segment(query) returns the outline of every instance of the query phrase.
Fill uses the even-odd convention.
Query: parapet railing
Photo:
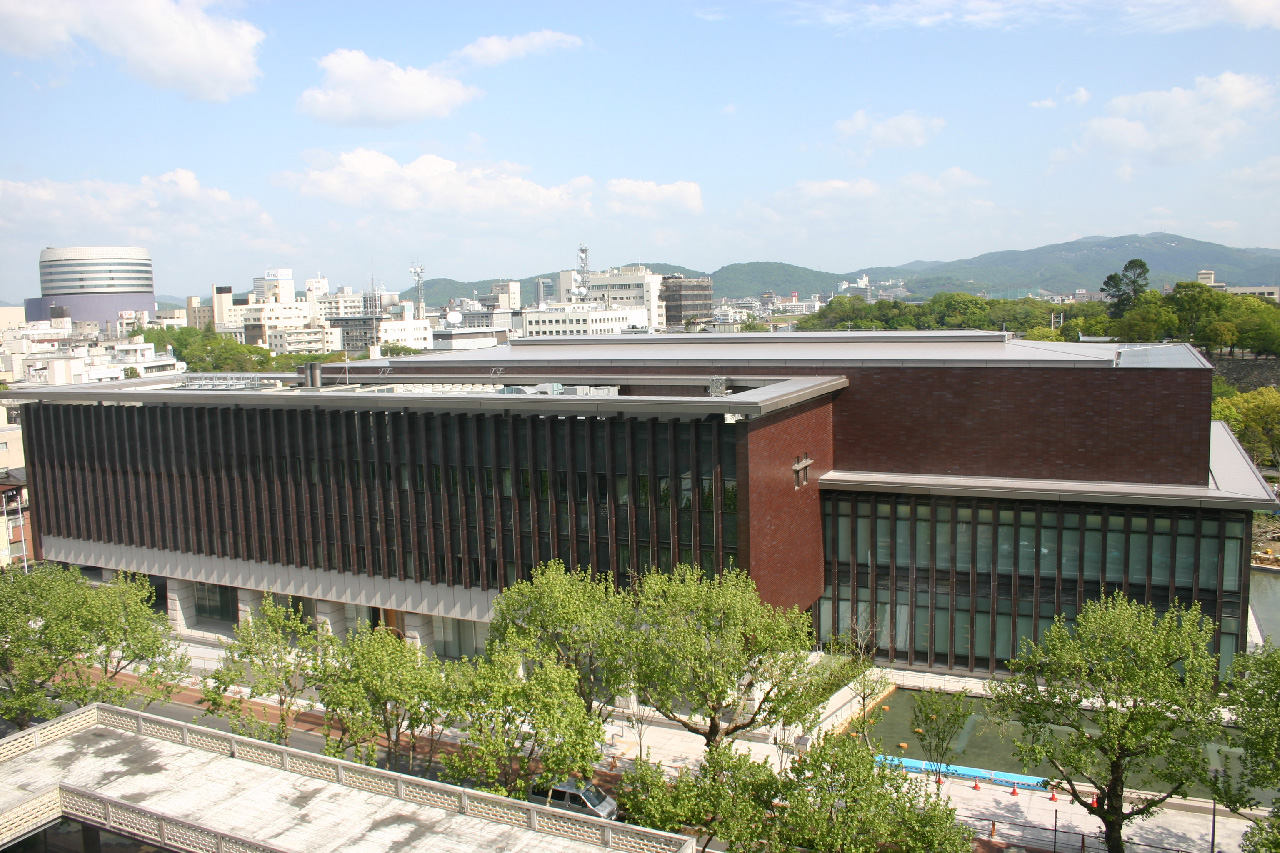
[[[95,703],[0,740],[0,763],[97,725],[170,742],[359,790],[569,839],[633,853],[693,853],[694,838],[618,823],[384,770],[109,705]],[[0,848],[3,842],[11,809],[0,815]],[[245,850],[268,851],[272,849],[259,845]],[[203,847],[183,848],[204,851]]]
[[[0,848],[37,831],[63,817],[111,831],[117,834],[155,843],[166,849],[195,853],[291,853],[283,849],[261,844],[230,834],[172,818],[138,805],[64,783],[57,783],[30,794],[0,816]]]

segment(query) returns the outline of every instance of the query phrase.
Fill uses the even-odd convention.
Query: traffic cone
[[[1055,802],[1059,801],[1056,795],[1056,789],[1050,788],[1051,792],[1050,801]]]
[[[1015,782],[1012,787],[1011,796],[1018,796],[1018,792],[1017,785]]]
[[[977,781],[976,777],[973,785],[973,790],[977,791],[981,790],[978,780]]]
[[[1092,807],[1097,808],[1098,806],[1098,798],[1096,792],[1092,799]]]

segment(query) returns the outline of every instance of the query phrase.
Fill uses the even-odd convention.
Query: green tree
[[[140,700],[145,704],[169,698],[176,691],[189,663],[164,617],[151,608],[154,590],[145,579],[120,572],[111,583],[92,587],[75,568],[37,562],[28,573],[15,569],[0,571],[0,716],[21,729],[62,713],[64,703],[82,705],[100,701],[119,704]]]
[[[761,322],[753,315],[745,322],[741,324],[740,331],[745,332],[769,332],[771,328],[768,324]]]
[[[1237,434],[1242,444],[1257,464],[1269,458],[1274,461],[1280,461],[1280,391],[1273,387],[1264,387],[1230,398],[1230,405],[1239,414],[1240,426]]]
[[[667,832],[681,832],[688,824],[691,809],[687,800],[688,786],[679,789],[666,775],[660,763],[650,761],[645,757],[638,757],[632,766],[623,772],[616,790],[619,808],[627,822]]]
[[[453,717],[451,697],[445,689],[447,665],[385,629],[373,629],[363,623],[342,641],[333,643],[316,678],[316,696],[324,708],[326,753],[340,758],[346,755],[348,748],[354,748],[356,761],[375,764],[379,737],[386,742],[387,768],[398,772],[405,757],[413,769],[414,735],[425,727],[430,730],[432,747],[426,762],[429,771],[441,726]]]
[[[1166,300],[1177,316],[1179,333],[1183,339],[1189,339],[1204,321],[1214,318],[1224,310],[1228,303],[1227,295],[1214,290],[1200,282],[1177,282]]]
[[[1017,657],[1009,661],[1010,678],[989,683],[992,718],[1023,727],[1013,748],[1027,769],[1049,763],[1064,781],[1073,800],[1103,823],[1105,844],[1110,853],[1124,852],[1123,828],[1129,821],[1153,815],[1171,796],[1185,797],[1190,785],[1206,777],[1205,748],[1218,733],[1217,657],[1209,652],[1214,630],[1195,603],[1189,609],[1174,603],[1164,615],[1117,592],[1096,601],[1086,601],[1073,628],[1060,613],[1037,644],[1026,643]],[[1097,805],[1081,782],[1096,791]]]
[[[408,356],[421,354],[423,350],[420,350],[394,342],[388,342],[380,345],[382,357],[386,358]]]
[[[1060,331],[1046,326],[1038,326],[1030,329],[1024,336],[1025,340],[1037,341],[1060,342],[1064,340]]]
[[[1137,296],[1123,315],[1112,323],[1111,330],[1113,336],[1122,341],[1131,342],[1156,342],[1162,340],[1177,329],[1177,315],[1165,305],[1164,301],[1157,293],[1145,292]]]
[[[495,642],[526,648],[541,656],[548,656],[575,674],[577,681],[577,692],[588,712],[608,714],[607,703],[630,689],[630,672],[625,663],[625,629],[631,607],[629,598],[617,592],[611,578],[604,574],[594,578],[588,571],[570,571],[558,560],[536,566],[529,581],[520,581],[504,590],[495,602],[490,634]]]
[[[136,367],[128,366],[123,369],[123,379],[136,379],[140,377],[140,373]]]
[[[1227,705],[1235,721],[1231,743],[1241,751],[1235,777],[1214,778],[1215,794],[1227,807],[1238,814],[1261,805],[1254,791],[1280,791],[1280,703],[1280,648],[1268,639],[1262,647],[1236,657],[1229,675]],[[1246,834],[1242,849],[1249,853],[1280,850],[1280,797],[1269,802],[1270,812],[1266,819],[1254,821],[1254,825]]]
[[[1100,289],[1111,301],[1109,312],[1113,318],[1120,318],[1129,311],[1137,300],[1148,288],[1149,269],[1147,264],[1139,259],[1132,259],[1126,263],[1121,272],[1108,275]]]
[[[927,765],[941,778],[942,767],[949,762],[952,751],[952,744],[972,714],[972,705],[963,694],[948,693],[938,690],[925,690],[917,694],[912,714],[911,727],[924,754]]]
[[[828,853],[878,853],[887,849],[909,853],[968,853],[972,848],[971,832],[956,820],[955,812],[944,799],[931,792],[925,780],[905,774],[893,764],[877,762],[875,752],[855,737],[829,733],[815,741],[809,750],[793,762],[783,783],[780,800],[783,805],[777,819],[780,834],[787,845]]]
[[[682,565],[670,574],[656,572],[645,575],[639,583],[633,624],[626,637],[639,698],[662,716],[704,739],[707,747],[747,729],[780,727],[810,728],[825,701],[856,674],[848,658],[827,655],[812,663],[809,656],[814,644],[809,616],[796,609],[782,610],[762,602],[751,579],[744,572],[732,570],[711,578],[694,568]]]
[[[576,675],[555,662],[526,660],[519,651],[491,642],[487,657],[468,660],[459,669],[459,714],[464,737],[459,751],[441,758],[448,779],[525,800],[531,785],[550,786],[575,775],[589,778],[599,756],[605,730],[599,717],[587,711],[576,691]]]
[[[301,607],[288,598],[283,605],[276,602],[274,594],[266,593],[257,612],[236,624],[234,640],[224,643],[224,654],[219,667],[204,683],[200,703],[205,706],[204,715],[225,718],[235,733],[288,746],[294,720],[302,708],[304,694],[316,686],[329,641],[328,635],[320,634],[311,620],[304,616]]]
[[[1195,330],[1195,342],[1203,347],[1208,351],[1219,350],[1230,347],[1232,351],[1239,340],[1238,330],[1233,323],[1218,320],[1216,321],[1205,321]]]

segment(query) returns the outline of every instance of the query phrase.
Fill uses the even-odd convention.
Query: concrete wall
[[[245,590],[267,591],[330,602],[391,609],[411,613],[445,616],[475,621],[491,621],[496,590],[484,590],[309,569],[128,546],[43,536],[44,558],[82,565],[139,572],[168,578],[171,606],[178,591],[188,587],[183,581],[196,581],[234,587]],[[190,619],[194,623],[194,593],[191,593]]]

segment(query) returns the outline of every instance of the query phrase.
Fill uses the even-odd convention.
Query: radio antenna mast
[[[422,266],[416,263],[409,271],[415,283],[415,295],[416,299],[415,314],[415,319],[425,319],[425,309],[423,289],[424,274],[424,270]]]

